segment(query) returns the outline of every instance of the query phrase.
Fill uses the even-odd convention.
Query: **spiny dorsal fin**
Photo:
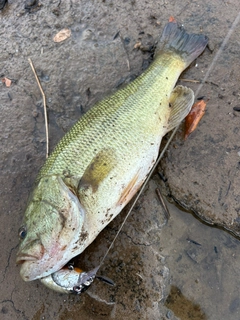
[[[168,130],[166,131],[170,131],[178,125],[179,125],[181,121],[185,118],[190,111],[194,101],[194,95],[193,91],[189,88],[180,85],[175,87],[171,94],[169,101],[169,106],[171,109],[168,125]]]

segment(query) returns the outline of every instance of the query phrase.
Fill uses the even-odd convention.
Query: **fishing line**
[[[240,10],[237,16],[231,26],[220,47],[214,57],[205,75],[205,76],[198,87],[196,91],[195,96],[197,96],[202,88],[204,84],[208,78],[210,73],[211,72],[224,48],[228,42],[232,34],[236,27],[239,22],[240,18]]]
[[[153,167],[148,175],[148,176],[139,191],[139,192],[136,197],[126,215],[122,223],[115,236],[105,254],[100,262],[98,269],[101,267],[108,254],[121,231],[125,223],[132,211],[143,191],[149,181],[151,177],[151,176],[158,165],[169,145],[176,133],[179,128],[179,124],[173,131],[168,141],[157,159]],[[208,78],[210,73],[211,72],[224,48],[228,42],[240,19],[240,10],[237,16],[231,26],[220,47],[214,57],[203,79],[199,85],[195,93],[195,96],[197,96]]]

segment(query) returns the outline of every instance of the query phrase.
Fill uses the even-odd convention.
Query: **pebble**
[[[240,112],[240,106],[236,106],[232,108],[234,109],[232,110]]]
[[[171,319],[172,315],[172,313],[169,309],[166,314],[167,319]]]

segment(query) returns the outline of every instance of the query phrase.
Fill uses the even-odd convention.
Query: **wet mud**
[[[181,126],[158,169],[165,178],[165,182],[156,174],[152,179],[137,204],[104,263],[99,273],[112,279],[116,285],[112,287],[98,280],[81,296],[69,296],[53,292],[37,281],[26,283],[19,277],[19,269],[15,264],[18,241],[18,229],[21,224],[27,200],[37,173],[45,159],[45,134],[42,98],[27,59],[32,59],[47,98],[51,150],[70,127],[97,101],[133,79],[146,69],[153,57],[154,47],[169,16],[173,16],[190,32],[206,34],[210,40],[208,48],[183,74],[179,83],[190,87],[196,91],[237,14],[240,8],[238,0],[200,1],[91,1],[8,1],[0,13],[0,62],[1,78],[11,79],[11,86],[7,87],[5,82],[0,82],[1,131],[0,136],[1,172],[0,195],[0,217],[1,265],[0,318],[5,320],[72,319],[98,319],[182,319],[225,319],[234,320],[240,317],[239,284],[240,265],[239,256],[239,241],[226,232],[203,224],[188,213],[180,212],[173,204],[169,204],[171,218],[168,223],[155,190],[160,187],[163,193],[211,224],[223,226],[239,236],[239,136],[239,52],[239,23],[198,95],[207,98],[207,111],[197,129],[187,140],[183,141],[183,127]],[[126,209],[108,226],[82,255],[76,258],[75,264],[88,270],[96,266],[104,255],[126,213]],[[71,37],[60,43],[55,43],[52,38],[63,28],[71,29]]]

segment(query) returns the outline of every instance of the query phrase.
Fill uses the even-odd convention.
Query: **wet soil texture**
[[[162,230],[167,231],[165,218],[155,191],[159,185],[179,203],[210,223],[221,225],[239,235],[239,192],[238,186],[240,165],[239,120],[240,93],[239,88],[239,24],[235,29],[199,94],[208,100],[206,113],[196,131],[184,142],[181,127],[159,168],[167,179],[167,184],[155,177],[139,201],[103,266],[101,273],[111,278],[116,283],[116,287],[110,287],[96,280],[88,292],[80,297],[61,295],[46,288],[37,281],[26,283],[22,281],[15,263],[18,241],[18,229],[21,224],[28,196],[38,171],[45,159],[45,134],[42,98],[28,62],[29,57],[33,61],[47,98],[51,150],[70,127],[98,100],[132,80],[148,67],[153,55],[153,48],[170,16],[172,16],[190,32],[206,34],[210,40],[209,47],[183,74],[179,83],[190,87],[196,91],[238,13],[240,6],[238,0],[180,1],[117,1],[113,0],[93,1],[8,1],[0,12],[0,71],[1,75],[0,90],[1,125],[0,140],[1,167],[0,200],[1,213],[0,217],[1,265],[0,319],[75,319],[100,319],[180,319],[194,309],[201,319],[220,319],[217,309],[209,313],[200,309],[197,291],[190,293],[184,289],[183,283],[170,283],[174,266],[167,257],[171,254],[170,244],[175,241],[171,248],[177,247],[179,240],[177,232],[164,233],[164,243],[161,239]],[[112,240],[124,216],[124,211],[100,235],[81,257],[77,258],[77,263],[88,270],[96,266]],[[234,320],[239,310],[239,301],[235,289],[226,308],[234,317],[225,316]],[[206,253],[189,247],[186,256],[194,263],[200,263]],[[187,313],[178,313],[173,305],[173,301],[185,301],[185,306],[190,299],[194,301]],[[54,36],[65,27],[71,30],[71,36],[63,42],[57,43],[53,41]],[[234,256],[230,256],[238,279],[239,263]],[[219,300],[212,303],[222,304]],[[190,272],[187,279],[192,279]],[[187,281],[188,288],[193,288]]]

